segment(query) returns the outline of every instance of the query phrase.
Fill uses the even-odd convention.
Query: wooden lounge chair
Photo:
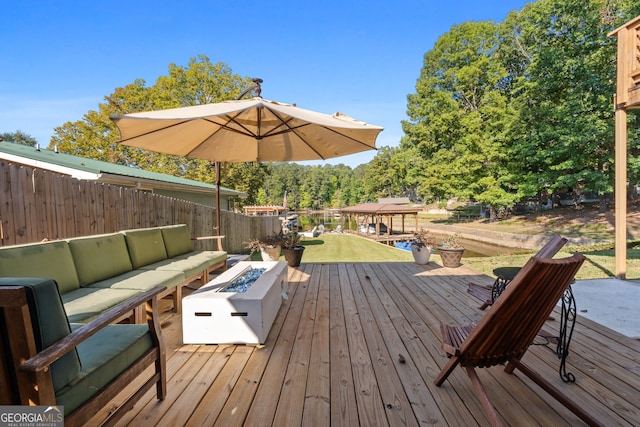
[[[509,362],[505,369],[510,374],[516,367],[538,385],[589,425],[596,426],[601,424],[584,411],[581,407],[567,398],[557,389],[522,363],[521,359],[535,338],[538,332],[571,282],[584,261],[585,257],[581,254],[576,254],[571,257],[562,259],[553,259],[532,257],[510,284],[501,296],[476,325],[460,326],[452,326],[441,324],[442,347],[451,358],[433,382],[440,387],[457,365],[464,367],[492,425],[501,426],[501,421],[476,373],[475,368],[486,368]]]
[[[483,304],[479,308],[483,310],[492,305],[497,297],[504,291],[504,287],[508,284],[499,278],[494,282],[493,286],[489,286],[473,283],[469,283],[467,292],[480,300]],[[566,244],[567,239],[555,234],[544,246],[533,256],[537,258],[551,258]]]

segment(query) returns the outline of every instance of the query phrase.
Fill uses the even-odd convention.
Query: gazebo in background
[[[374,236],[378,240],[393,240],[392,236],[394,228],[393,222],[394,218],[400,216],[401,227],[399,233],[406,234],[406,216],[413,217],[414,228],[410,231],[418,230],[418,213],[421,209],[414,207],[389,203],[365,203],[354,206],[341,209],[342,221],[348,224],[348,230],[352,231],[352,223],[355,221],[357,225],[355,231],[360,234],[360,226],[365,225],[367,231],[370,224],[374,224],[375,230]],[[381,224],[387,225],[387,232],[381,234]]]
[[[279,205],[261,205],[259,206],[244,206],[243,209],[245,215],[255,216],[264,215],[279,215],[284,213],[288,210],[285,206]]]
[[[627,110],[640,108],[640,15],[610,33],[609,37],[617,37],[617,73],[616,92],[614,96],[615,116],[615,253],[616,277],[620,279],[626,279],[626,264],[627,250],[626,246],[627,224]]]

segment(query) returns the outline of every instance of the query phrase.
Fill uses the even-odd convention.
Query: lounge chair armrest
[[[443,323],[440,326],[442,338],[442,349],[451,356],[458,356],[460,353],[460,348],[475,326],[475,323],[467,325],[461,326],[448,325]]]
[[[98,317],[79,328],[63,338],[22,363],[19,368],[24,371],[33,372],[43,371],[55,361],[94,334],[144,303],[149,302],[152,308],[150,322],[154,322],[154,335],[159,333],[159,325],[156,300],[156,296],[167,289],[163,286],[157,286],[149,290],[139,294],[133,297],[104,313]]]
[[[222,239],[226,236],[222,235],[220,236],[201,236],[193,238],[192,240],[198,240],[196,241],[203,240],[210,240],[217,239],[217,246],[219,251],[223,251],[222,243]]]

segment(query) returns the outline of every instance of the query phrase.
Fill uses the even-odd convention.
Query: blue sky
[[[402,136],[401,123],[406,117],[406,96],[414,92],[424,55],[451,26],[470,20],[503,20],[509,11],[523,8],[527,0],[432,0],[306,1],[302,0],[240,1],[85,1],[41,1],[3,2],[0,29],[0,132],[22,131],[36,138],[41,146],[48,146],[54,127],[79,119],[90,110],[96,110],[105,96],[139,78],[152,85],[159,76],[166,75],[169,64],[187,65],[190,58],[203,53],[214,63],[225,62],[235,74],[264,79],[262,97],[329,114],[339,111],[361,120],[386,127],[377,140],[377,146],[397,146]],[[372,160],[375,151],[328,160],[332,164],[343,163],[353,167]]]

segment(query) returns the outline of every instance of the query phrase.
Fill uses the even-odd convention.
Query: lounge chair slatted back
[[[517,368],[557,399],[561,403],[590,425],[600,425],[600,423],[566,398],[556,389],[521,363],[520,360],[534,340],[537,334],[578,271],[585,259],[582,254],[576,254],[571,257],[560,259],[532,257],[515,277],[500,297],[476,325],[457,326],[441,325],[443,343],[442,347],[451,358],[435,380],[435,384],[439,387],[458,364],[465,367],[469,376],[493,426],[501,425],[500,420],[475,372],[474,368],[486,368],[501,364],[508,363],[506,370],[509,374]]]
[[[469,283],[467,292],[482,301],[480,309],[484,309],[494,303],[493,299],[496,292],[492,286],[481,285],[474,283]],[[559,235],[553,235],[534,256],[536,258],[553,258],[567,242],[567,239],[562,237]]]
[[[558,235],[554,235],[551,239],[547,241],[543,247],[533,256],[539,258],[553,258],[562,247],[567,243],[567,239],[562,237]]]

